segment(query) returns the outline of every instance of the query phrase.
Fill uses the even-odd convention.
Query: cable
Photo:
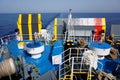
[[[4,60],[4,61],[0,63],[0,78],[7,76],[9,76],[9,79],[12,80],[11,77],[11,75],[15,73],[16,71],[16,70],[13,59],[11,58],[7,59]]]

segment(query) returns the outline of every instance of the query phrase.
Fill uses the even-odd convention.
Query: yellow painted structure
[[[22,14],[19,14],[17,24],[19,30],[19,34],[23,40],[22,33],[23,35],[22,30],[22,24],[21,26],[22,22]]]
[[[72,80],[73,79],[73,75],[78,74],[80,75],[85,74],[87,75],[87,80],[90,80],[92,76],[93,78],[94,76],[95,75],[90,75],[90,73],[88,72],[74,72],[69,75],[64,75],[64,78],[58,79],[61,80]]]
[[[33,35],[34,33],[32,29],[33,29],[33,28],[32,24],[33,26],[32,19],[32,14],[27,14],[28,21],[26,25],[25,23],[26,26],[24,27],[27,27],[28,31],[27,29],[28,33],[27,35],[30,37],[27,39],[32,40],[33,40]],[[23,36],[25,33],[23,32],[24,28],[23,25],[25,24],[21,22],[23,22],[23,16],[21,16],[25,14],[19,14],[17,24],[19,30],[19,34],[23,40]],[[37,21],[38,19],[37,26],[38,24],[37,29],[39,31],[35,31],[39,33],[40,33],[42,28],[41,14],[37,14],[37,19],[38,17]]]
[[[32,14],[28,14],[28,28],[29,36],[29,40],[32,40]]]
[[[38,31],[40,34],[42,27],[41,16],[41,14],[38,14]]]
[[[19,41],[18,46],[24,46],[25,44],[25,42],[20,42]]]
[[[53,41],[57,40],[57,23],[58,21],[56,17],[54,20],[54,36]]]
[[[105,38],[106,30],[106,19],[104,18],[102,18],[102,31],[104,31],[104,35],[101,37],[104,41]]]
[[[104,18],[102,18],[102,30],[104,30],[106,34],[106,20],[105,18]]]

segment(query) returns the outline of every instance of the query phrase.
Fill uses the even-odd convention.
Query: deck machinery
[[[88,38],[90,41],[92,38],[92,36],[94,36],[94,40],[98,40],[103,34],[103,37],[105,37],[106,29],[106,22],[105,18],[72,18],[72,15],[70,11],[68,18],[55,18],[54,23],[54,31],[55,39],[58,40],[64,37],[65,36],[66,41],[68,38],[68,40],[70,39],[75,40],[75,38],[80,37]],[[64,36],[62,35],[65,34]],[[67,35],[67,39],[66,37]]]
[[[10,74],[10,73],[4,75],[0,75],[0,77],[7,76],[11,79],[10,75],[14,74],[18,74],[15,76],[21,75],[19,76],[22,76],[17,79],[24,80],[30,80],[28,79],[35,80],[86,80],[100,80],[103,78],[98,78],[98,73],[101,71],[105,71],[106,73],[102,73],[107,75],[107,78],[114,80],[115,80],[114,76],[112,75],[107,74],[107,71],[110,72],[111,70],[106,69],[106,65],[104,60],[98,60],[98,54],[94,50],[98,50],[105,53],[106,49],[105,45],[102,45],[102,43],[105,39],[106,27],[106,22],[105,18],[72,18],[71,9],[70,9],[69,13],[68,18],[55,18],[54,21],[53,29],[53,33],[52,36],[54,36],[50,39],[51,35],[48,30],[42,28],[41,14],[19,14],[18,20],[17,23],[19,31],[20,32],[16,31],[14,35],[16,38],[15,40],[13,37],[11,41],[10,35],[5,38],[1,38],[1,44],[2,42],[1,48],[2,53],[4,53],[5,48],[7,48],[9,52],[5,52],[5,53],[9,53],[8,58],[12,55],[12,62],[8,60],[8,62],[10,62],[14,65],[8,65],[13,68],[16,72],[15,71]],[[7,65],[4,60],[4,57],[1,57],[0,59],[2,62],[0,65],[0,69],[4,71],[2,68],[3,68],[2,64],[6,64]],[[85,40],[81,43],[86,42],[82,47],[79,47],[80,43],[77,39],[82,38],[82,40]],[[116,65],[120,62],[119,60],[117,64],[114,66],[114,70],[119,71],[120,67],[119,65]],[[100,45],[96,47],[95,46],[88,44],[92,42],[92,43],[96,42],[95,44]],[[113,61],[109,60],[106,60],[108,63]],[[107,54],[110,50],[111,49],[107,49]],[[10,45],[14,46],[16,47],[10,47]],[[105,68],[103,69],[104,65],[105,63]],[[110,48],[111,46],[107,44]],[[2,46],[5,46],[5,47],[3,47],[2,51]]]
[[[101,40],[102,39],[100,38],[105,39],[106,25],[106,23],[105,18],[72,18],[71,9],[68,16],[68,18],[56,18],[54,21],[54,39],[52,40],[61,40],[61,39],[65,42],[64,47],[64,53],[62,53],[63,59],[62,63],[60,64],[59,71],[59,80],[81,80],[79,79],[87,80],[91,80],[91,79],[95,80],[97,76],[95,72],[94,71],[96,70],[92,68],[90,64],[88,65],[86,65],[85,60],[84,62],[83,55],[84,51],[87,51],[87,48],[82,48],[78,47],[77,42],[78,39],[80,38],[84,38],[86,42],[92,42]],[[95,60],[92,61],[95,63],[96,63]]]

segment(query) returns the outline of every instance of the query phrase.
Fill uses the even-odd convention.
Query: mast
[[[68,32],[68,40],[75,40],[74,27],[73,28],[72,16],[71,11],[72,13],[72,9],[69,9],[68,22],[67,26]]]

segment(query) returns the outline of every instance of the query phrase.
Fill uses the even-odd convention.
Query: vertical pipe
[[[42,28],[41,16],[41,14],[38,14],[38,33],[40,33]]]
[[[55,18],[54,21],[54,39],[52,40],[57,40],[57,18]]]
[[[29,36],[29,40],[32,40],[32,14],[28,14],[28,30]]]
[[[19,34],[21,37],[23,41],[23,37],[22,26],[22,14],[19,14],[17,25],[19,30]]]
[[[73,71],[74,67],[74,57],[70,58],[72,59],[72,65],[71,76],[71,80],[73,80],[73,73],[74,69]]]

